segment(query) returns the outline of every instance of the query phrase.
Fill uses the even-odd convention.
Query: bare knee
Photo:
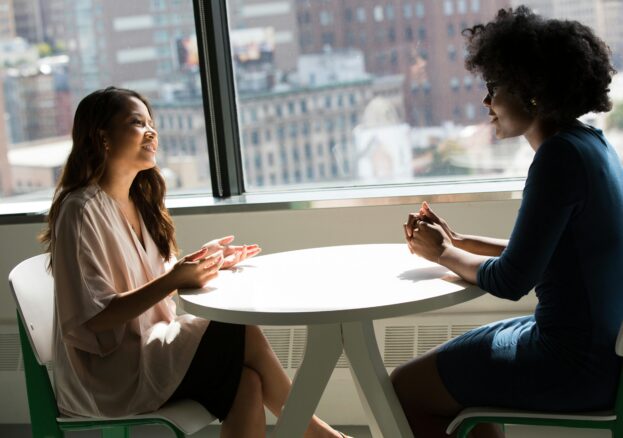
[[[248,401],[256,403],[263,403],[262,388],[262,383],[260,375],[254,370],[245,366],[242,371],[239,386],[238,393],[244,396]]]
[[[396,367],[390,374],[390,379],[396,394],[404,410],[420,410],[420,407],[415,404],[414,402],[417,398],[414,393],[417,389],[417,385],[411,377],[412,373],[408,367],[409,363]]]
[[[245,363],[248,364],[255,362],[258,358],[260,356],[264,354],[268,351],[272,351],[272,350],[268,341],[259,327],[252,325],[248,325],[246,328],[245,351]]]
[[[258,341],[262,342],[266,342],[266,339],[262,331],[258,326],[254,325],[247,325],[246,328],[246,338],[252,343],[257,343]]]
[[[442,380],[437,369],[435,354],[426,354],[395,369],[391,374],[390,378],[398,398],[405,411],[410,410],[414,413],[432,415],[451,416],[462,410],[460,406],[449,393]]]

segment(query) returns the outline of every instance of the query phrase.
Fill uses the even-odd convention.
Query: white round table
[[[307,344],[303,361],[295,376],[288,400],[273,432],[273,437],[284,438],[301,437],[313,414],[337,361],[343,350],[348,358],[351,371],[369,420],[372,433],[374,437],[412,437],[408,424],[397,399],[381,358],[375,336],[372,321],[447,307],[479,297],[485,292],[461,279],[446,268],[410,254],[406,244],[373,244],[315,248],[271,254],[250,259],[231,270],[223,271],[203,289],[180,291],[180,305],[185,311],[204,318],[232,323],[260,325],[308,325]]]

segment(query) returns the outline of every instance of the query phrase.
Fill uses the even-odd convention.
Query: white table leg
[[[414,438],[385,368],[377,344],[372,321],[342,323],[343,343],[345,353],[349,360],[351,373],[356,384],[359,395],[368,418],[372,436],[376,438],[389,437]]]
[[[295,376],[290,393],[272,434],[272,438],[297,438],[302,437],[312,417],[342,351],[342,336],[340,324],[323,324],[308,326],[307,342],[303,360]]]

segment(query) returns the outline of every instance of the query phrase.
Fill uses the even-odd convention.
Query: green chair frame
[[[485,423],[504,425],[527,425],[610,430],[613,438],[623,438],[623,368],[620,376],[613,410],[602,412],[584,412],[567,414],[560,413],[521,411],[503,409],[479,407],[465,409],[451,422],[446,431],[449,436],[458,429],[457,438],[467,438],[471,430],[478,424]],[[623,356],[623,324],[617,338],[615,350],[618,356]]]
[[[33,438],[64,438],[64,431],[70,431],[100,429],[102,438],[130,438],[130,428],[134,426],[159,424],[167,427],[172,430],[177,438],[182,438],[186,437],[185,433],[175,425],[166,419],[150,417],[145,417],[122,419],[94,419],[73,421],[70,419],[58,421],[60,416],[51,383],[46,366],[39,364],[34,354],[21,319],[18,314],[19,333],[25,371],[28,401]]]
[[[39,342],[46,346],[51,340],[51,321],[30,321],[29,316],[35,318],[36,312],[31,312],[36,306],[40,316],[47,315],[48,309],[43,308],[53,302],[53,283],[45,268],[47,261],[47,255],[39,255],[26,260],[14,268],[9,275],[9,283],[17,305],[17,320],[24,367],[28,402],[33,438],[64,438],[64,431],[72,431],[100,429],[102,438],[130,438],[130,427],[145,425],[161,425],[169,428],[177,438],[182,438],[199,430],[211,423],[216,418],[198,403],[192,400],[181,400],[166,404],[156,412],[120,418],[87,418],[65,417],[60,415],[50,378],[45,363],[50,352],[35,351]],[[34,337],[39,334],[38,342],[30,336],[27,327],[31,329]],[[45,334],[43,342],[40,333]]]

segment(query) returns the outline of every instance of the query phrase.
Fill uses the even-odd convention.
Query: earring
[[[538,106],[537,105],[536,97],[535,99],[534,97],[530,99],[530,103],[534,106]]]

